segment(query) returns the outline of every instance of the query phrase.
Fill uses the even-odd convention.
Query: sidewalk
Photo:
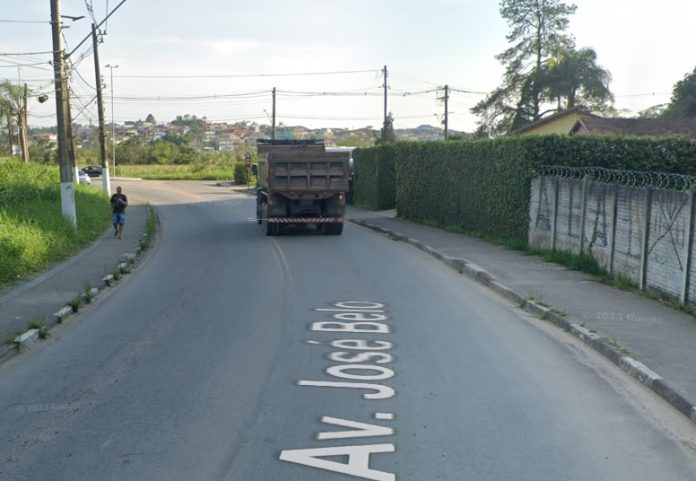
[[[496,282],[496,290],[516,294],[515,298],[529,299],[534,311],[559,318],[556,323],[570,330],[606,355],[696,422],[696,318],[635,293],[623,291],[601,283],[591,276],[544,261],[538,257],[515,251],[477,239],[410,222],[396,217],[394,211],[374,212],[350,206],[347,219],[411,238],[413,245],[424,244],[421,248],[436,256],[464,259],[485,269]],[[633,359],[650,368],[636,370]],[[487,285],[493,284],[488,276],[478,276]],[[549,312],[542,306],[552,306],[554,311]],[[580,325],[570,328],[572,323]]]
[[[147,217],[147,209],[145,205],[137,204],[129,206],[123,240],[118,240],[113,235],[113,229],[109,229],[89,247],[70,258],[56,265],[48,271],[20,285],[0,294],[0,359],[4,358],[13,347],[4,342],[13,338],[18,331],[26,331],[28,322],[36,320],[47,320],[71,299],[84,292],[87,284],[93,287],[103,286],[102,278],[115,271],[123,255],[134,251],[145,228]]]

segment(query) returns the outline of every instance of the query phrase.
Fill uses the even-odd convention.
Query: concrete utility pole
[[[106,144],[104,120],[104,111],[102,89],[102,85],[98,47],[97,28],[95,24],[92,24],[92,35],[94,56],[95,74],[97,94],[98,122],[99,141],[103,183],[103,190],[109,196],[111,195],[110,184],[109,167],[106,149]]]
[[[20,139],[20,143],[22,155],[22,158],[25,163],[29,163],[28,138],[27,104],[28,88],[25,82],[23,92],[23,100],[22,105],[20,109],[19,121]]]
[[[53,49],[54,76],[57,118],[58,150],[58,157],[60,168],[61,194],[61,208],[63,217],[70,220],[73,226],[77,226],[73,179],[74,173],[72,167],[69,139],[69,98],[64,66],[64,54],[61,31],[60,0],[50,0]]]
[[[272,133],[271,138],[275,140],[276,118],[276,89],[275,86],[272,90]]]
[[[386,126],[388,113],[388,106],[387,102],[388,98],[388,72],[386,64],[382,70],[384,81],[383,85],[384,95],[384,111],[383,118],[384,126]]]
[[[449,89],[448,85],[444,85],[444,97],[442,98],[444,101],[444,139],[447,140],[448,136],[448,113],[449,115],[448,107],[449,93]]]
[[[112,127],[112,163],[114,166],[114,176],[116,176],[116,153],[114,113],[114,102],[113,79],[113,70],[119,67],[119,65],[113,65],[107,64],[106,67],[110,69],[110,79],[111,101]]]

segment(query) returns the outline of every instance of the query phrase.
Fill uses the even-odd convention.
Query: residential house
[[[636,118],[604,117],[592,114],[580,107],[576,107],[548,116],[510,133],[514,135],[533,135],[556,134],[581,135],[606,135],[611,134],[620,135],[651,136],[655,137],[677,135],[690,137],[696,139],[696,118]]]

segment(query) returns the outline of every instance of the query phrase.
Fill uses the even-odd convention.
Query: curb
[[[607,358],[624,371],[647,387],[694,423],[696,423],[696,405],[661,376],[639,361],[630,356],[613,340],[603,336],[570,319],[552,307],[530,299],[514,291],[500,282],[482,267],[465,259],[450,257],[417,240],[362,220],[351,219],[348,221],[387,236],[392,240],[404,242],[436,258],[454,270],[491,289],[516,304],[528,313],[553,324],[574,336]]]
[[[140,246],[141,242],[130,252],[119,256],[119,263],[114,274],[109,274],[104,277],[99,286],[90,288],[88,292],[81,292],[76,297],[80,299],[82,305],[91,304],[102,293],[108,288],[114,287],[122,276],[131,272],[132,266],[141,260],[145,252]],[[39,329],[28,329],[26,332],[19,334],[6,345],[0,347],[0,364],[18,355],[41,338],[41,333]],[[54,313],[45,317],[41,323],[41,329],[47,336],[49,330],[68,319],[79,311],[74,310],[69,302]],[[152,211],[148,210],[148,222],[150,214],[155,216],[155,233],[160,223],[158,214],[156,210]],[[147,239],[147,230],[140,235],[140,240]]]

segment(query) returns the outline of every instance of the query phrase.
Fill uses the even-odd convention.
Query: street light
[[[117,173],[115,142],[115,134],[114,111],[114,102],[113,79],[113,70],[119,67],[119,65],[115,65],[107,64],[105,67],[110,69],[110,79],[111,101],[112,127],[112,160],[114,171],[114,177],[116,177]]]

